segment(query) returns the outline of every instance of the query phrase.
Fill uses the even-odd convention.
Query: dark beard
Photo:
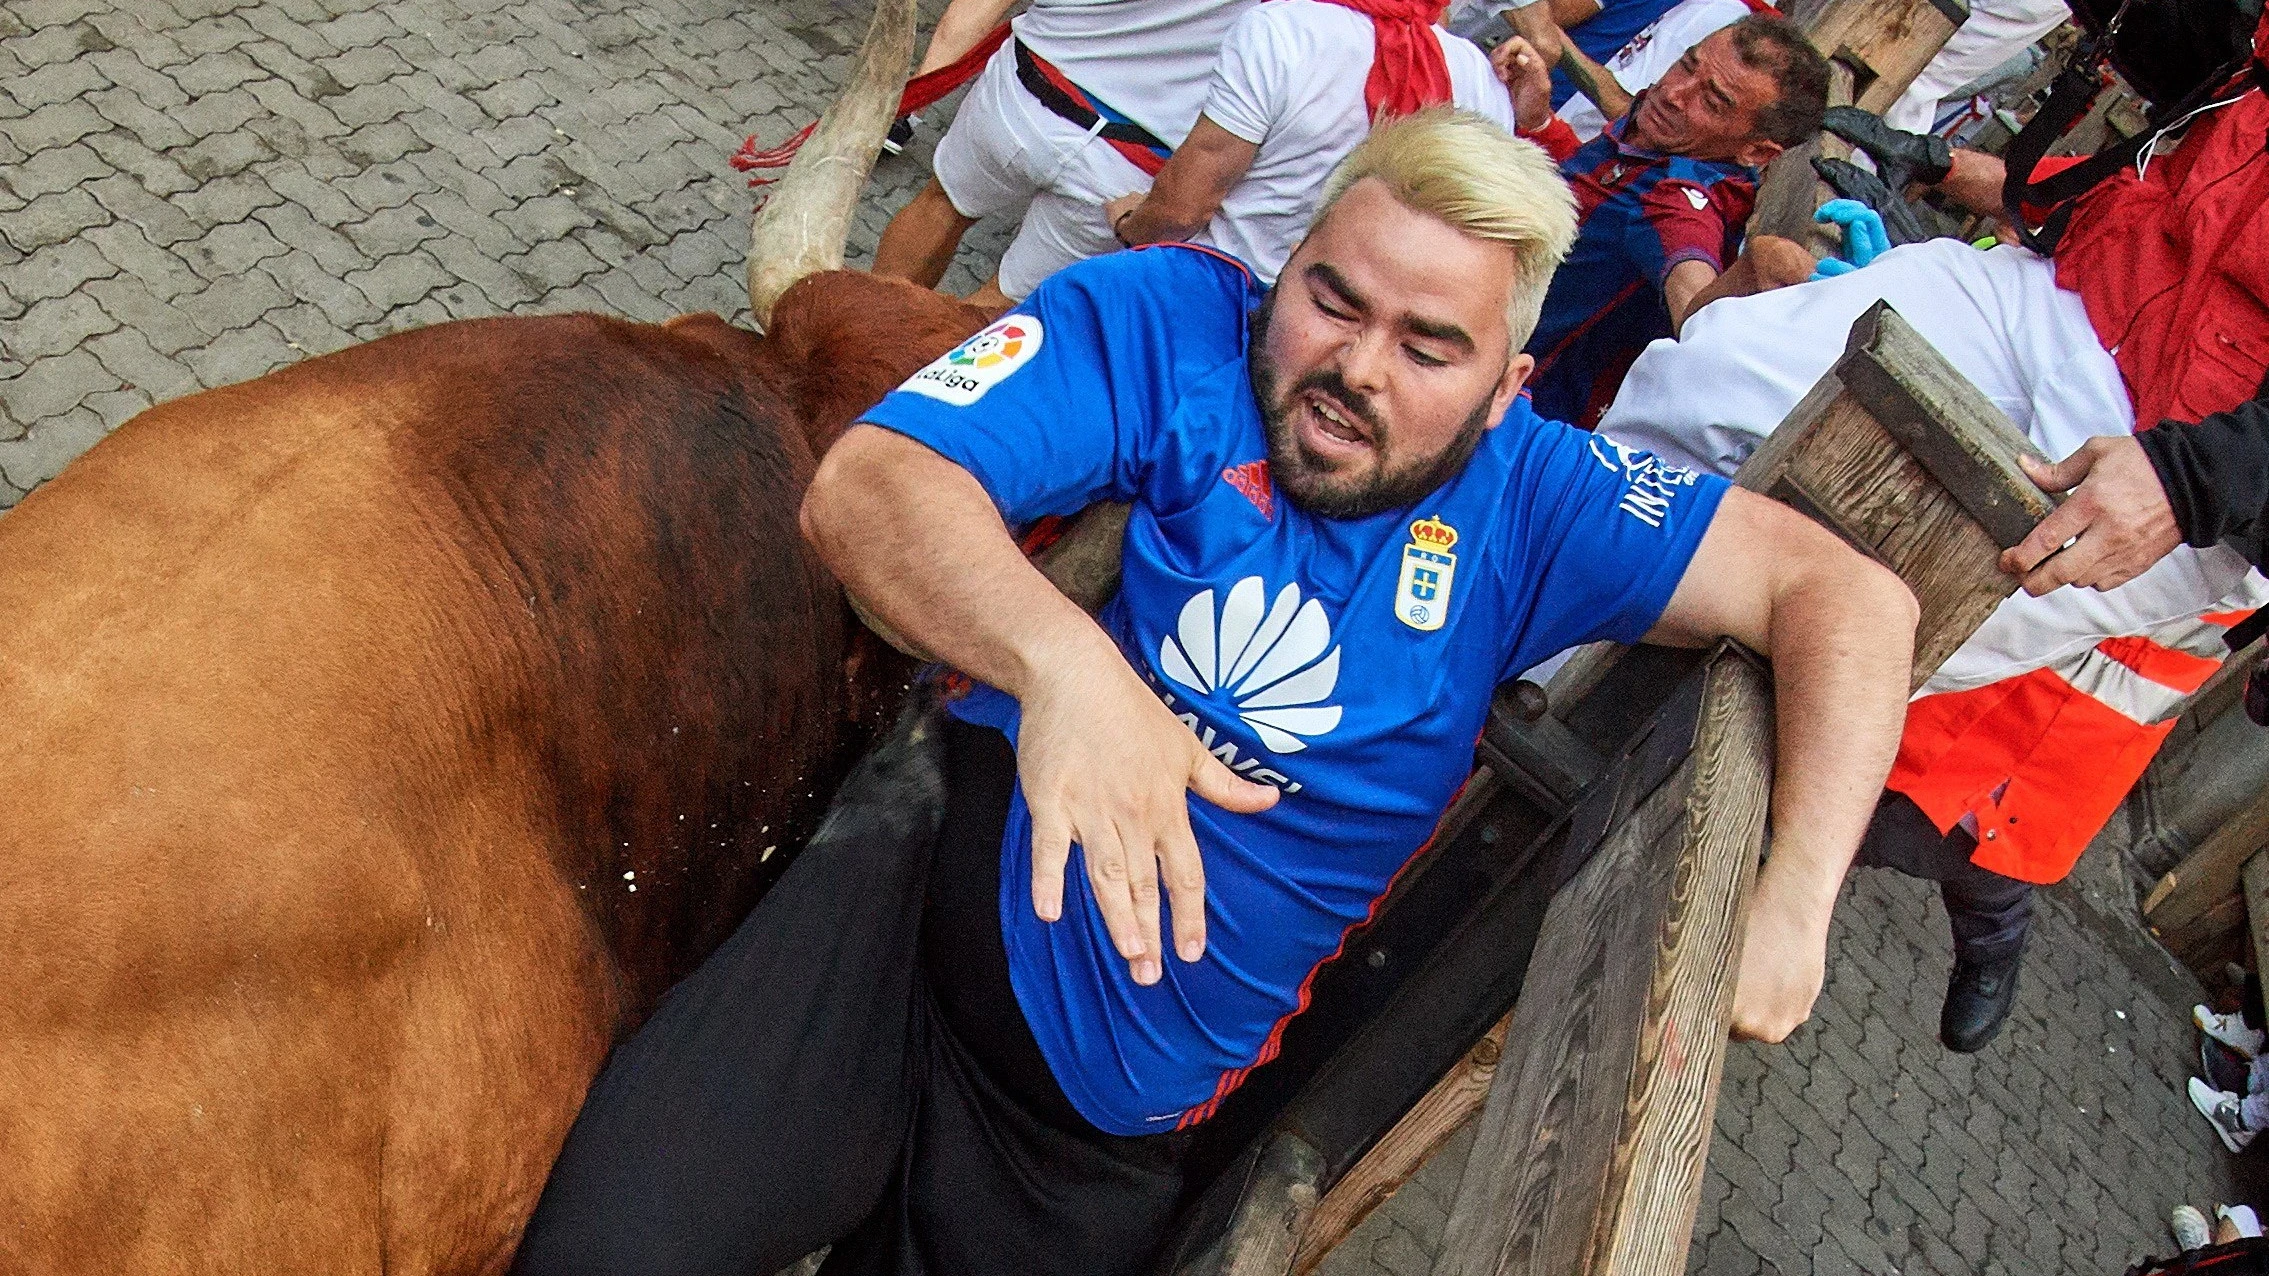
[[[1484,397],[1469,414],[1453,441],[1437,454],[1358,480],[1342,477],[1319,465],[1302,445],[1291,423],[1290,397],[1313,389],[1333,397],[1368,428],[1375,456],[1384,457],[1390,435],[1371,407],[1368,396],[1353,390],[1336,371],[1321,368],[1308,373],[1281,395],[1275,369],[1266,356],[1264,339],[1276,297],[1273,288],[1250,318],[1249,379],[1265,425],[1271,477],[1291,503],[1314,516],[1352,520],[1415,504],[1456,475],[1472,457],[1489,422],[1490,397]]]

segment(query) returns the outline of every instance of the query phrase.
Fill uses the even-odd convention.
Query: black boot
[[[1947,1049],[1960,1053],[1975,1053],[1991,1041],[1998,1033],[2014,1004],[2022,952],[2021,946],[2003,956],[1979,960],[1957,957],[1941,1016],[1940,1039]]]
[[[1945,139],[1934,135],[1910,133],[1887,126],[1879,116],[1854,107],[1842,106],[1828,108],[1823,127],[1867,153],[1875,162],[1881,179],[1895,192],[1913,180],[1932,186],[1945,178],[1951,170],[1951,147]]]

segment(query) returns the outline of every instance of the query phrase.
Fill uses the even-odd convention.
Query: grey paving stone
[[[429,256],[421,253],[408,252],[382,260],[369,269],[348,274],[346,281],[362,292],[383,312],[410,306],[436,288],[452,283],[452,277]]]
[[[75,403],[69,409],[45,413],[16,440],[0,443],[0,481],[19,491],[29,491],[58,473],[67,463],[100,439],[106,430],[101,416],[91,407]],[[16,387],[0,382],[0,400],[6,400]],[[32,399],[8,401],[11,413]]]
[[[52,147],[66,145],[90,134],[108,129],[111,125],[83,98],[74,98],[31,109],[29,113],[7,122],[6,132],[12,144],[26,154],[34,154]]]
[[[43,195],[65,191],[112,171],[112,166],[83,142],[52,148],[30,156],[26,161],[12,167],[8,175],[8,185],[18,197],[27,200]]]
[[[33,303],[74,293],[90,280],[108,277],[117,273],[119,267],[105,256],[89,236],[84,235],[38,250],[8,270],[8,291],[21,302]]]
[[[51,63],[12,80],[4,87],[7,94],[22,106],[35,109],[53,104],[65,103],[110,86],[110,81],[92,61],[84,58],[73,57]]]
[[[172,154],[155,149],[133,130],[118,128],[106,132],[89,135],[82,144],[99,156],[106,166],[104,178],[115,172],[132,177],[146,190],[160,197],[189,191],[200,185],[200,179],[190,177]]]
[[[29,254],[49,245],[61,243],[92,227],[111,221],[111,215],[84,186],[33,199],[20,209],[0,214],[0,237],[18,252]]]
[[[336,271],[306,251],[295,251],[282,257],[263,262],[261,269],[277,282],[291,299],[317,305],[333,325],[348,330],[377,321],[384,313],[366,294],[346,281],[347,272]]]
[[[208,336],[217,339],[225,334],[248,327],[267,311],[291,300],[268,274],[262,271],[248,271],[213,282],[204,290],[182,299],[178,304],[184,315]],[[199,366],[191,355],[183,355],[193,368]]]
[[[31,304],[21,317],[0,324],[0,345],[14,360],[37,367],[37,361],[77,350],[89,337],[113,330],[118,325],[87,292],[80,291]]]
[[[193,136],[201,138],[242,129],[246,123],[265,112],[260,100],[245,87],[237,87],[224,92],[195,97],[172,111],[172,118]]]
[[[160,402],[201,389],[201,385],[187,366],[154,348],[144,333],[133,329],[122,328],[93,339],[86,347],[103,367],[127,387],[141,391],[152,401]]]
[[[87,351],[77,350],[30,362],[24,372],[8,381],[0,381],[0,400],[6,401],[10,415],[27,424],[33,434],[51,419],[59,418],[76,409],[87,396],[100,391],[118,388],[120,382]],[[17,486],[27,488],[52,475],[52,471],[35,476],[31,483],[17,482]],[[17,470],[14,477],[19,480],[26,477],[25,471]]]

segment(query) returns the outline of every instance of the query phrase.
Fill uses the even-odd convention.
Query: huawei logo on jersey
[[[1304,750],[1307,737],[1321,736],[1338,726],[1343,709],[1324,703],[1336,687],[1341,651],[1331,645],[1330,623],[1318,601],[1302,599],[1297,583],[1287,583],[1269,603],[1263,578],[1250,575],[1233,586],[1216,614],[1216,592],[1209,588],[1191,597],[1181,610],[1175,633],[1160,640],[1159,668],[1169,679],[1201,695],[1224,695],[1232,701],[1239,717],[1271,752],[1287,754]]]

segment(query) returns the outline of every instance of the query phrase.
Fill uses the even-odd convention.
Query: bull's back
[[[793,531],[810,455],[768,408],[764,386],[706,342],[588,318],[458,324],[392,339],[157,409],[122,428],[0,522],[0,773],[11,777],[0,825],[0,955],[14,976],[0,988],[0,1268],[52,1270],[477,1269],[502,1261],[595,1064],[618,1028],[730,928],[806,815],[835,748],[829,680],[840,661],[840,608]]]

